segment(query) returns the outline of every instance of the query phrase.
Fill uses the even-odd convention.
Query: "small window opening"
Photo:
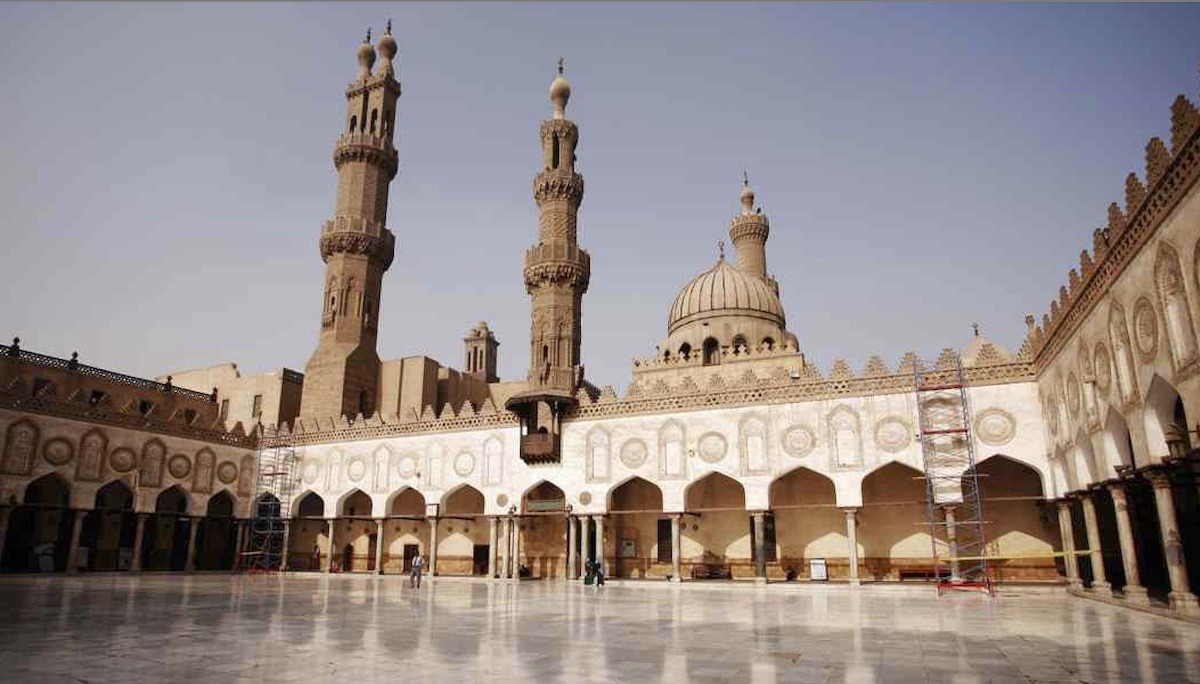
[[[743,336],[739,335],[734,337],[733,342],[733,353],[736,355],[740,354],[744,349],[748,349],[746,338]]]
[[[183,413],[184,413],[184,419],[186,424],[190,425],[194,424],[198,417],[197,411],[193,409],[185,409]]]
[[[101,390],[93,390],[90,395],[89,400],[89,404],[94,406],[100,404],[108,396],[107,393]]]
[[[542,360],[544,363],[549,361],[548,360],[549,349],[548,345],[543,345],[542,350]]]
[[[260,417],[262,413],[262,408],[263,394],[257,394],[253,396],[252,417]]]
[[[560,143],[559,134],[553,134],[552,149],[552,168],[557,169],[560,163]]]
[[[144,416],[150,414],[153,410],[155,406],[153,402],[146,400],[140,400],[138,405],[138,409],[140,413]]]
[[[772,350],[774,346],[774,341],[772,337],[767,337],[762,340],[762,345],[768,350]]]
[[[357,121],[358,123],[357,115],[351,115],[349,130],[352,134],[356,131],[357,127]]]
[[[370,133],[373,134],[376,132],[377,127],[378,113],[378,109],[373,109],[371,113],[370,129]]]
[[[679,356],[683,357],[684,361],[690,359],[691,347],[689,343],[685,343],[680,346],[679,351]]]
[[[720,350],[718,341],[713,338],[708,338],[704,341],[703,350],[703,365],[719,365],[720,361]]]
[[[39,396],[51,384],[50,380],[43,378],[35,378],[33,385],[33,390],[34,396]]]
[[[224,399],[221,403],[219,414],[219,420],[223,422],[228,418],[229,410],[229,399]]]

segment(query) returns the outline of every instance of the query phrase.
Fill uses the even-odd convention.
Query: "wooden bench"
[[[692,579],[732,579],[732,570],[728,564],[693,564],[691,570]]]

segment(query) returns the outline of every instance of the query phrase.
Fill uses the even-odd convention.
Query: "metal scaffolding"
[[[292,500],[299,476],[298,462],[291,441],[276,438],[260,448],[257,454],[257,473],[250,530],[245,547],[239,557],[239,569],[250,572],[278,572],[284,568],[284,557],[287,541],[287,517],[284,507]]]
[[[938,594],[951,589],[978,589],[992,595],[994,587],[988,563],[983,515],[972,433],[972,419],[964,372],[959,354],[947,348],[933,365],[916,359],[913,368],[930,533],[932,541],[935,578]]]

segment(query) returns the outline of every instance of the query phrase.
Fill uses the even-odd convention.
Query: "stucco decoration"
[[[1113,354],[1118,395],[1123,404],[1131,404],[1136,402],[1135,385],[1135,375],[1130,338],[1124,309],[1114,300],[1110,309],[1110,318],[1109,325]]]
[[[1077,416],[1081,405],[1080,388],[1078,380],[1074,372],[1070,372],[1067,377],[1066,382],[1066,389],[1067,405],[1070,416]]]
[[[793,425],[786,430],[782,439],[783,450],[788,455],[795,458],[802,458],[810,453],[815,446],[816,442],[815,435],[809,427],[802,425]]]
[[[320,477],[321,471],[320,463],[315,459],[310,458],[305,460],[301,469],[302,477],[303,482],[307,485],[312,485],[316,483]]]
[[[1157,315],[1152,304],[1148,298],[1142,297],[1134,306],[1133,316],[1134,340],[1142,363],[1151,363],[1157,354],[1159,346],[1159,329]]]
[[[723,460],[728,450],[728,446],[726,438],[718,432],[707,432],[698,439],[697,451],[700,458],[707,463],[714,464]]]
[[[645,442],[643,440],[634,438],[628,440],[622,445],[620,455],[620,460],[628,469],[636,469],[640,467],[645,463],[648,452]]]
[[[373,453],[371,461],[373,473],[372,482],[372,492],[380,494],[385,493],[389,490],[390,474],[390,451],[386,445],[380,445]]]
[[[462,451],[455,457],[454,464],[454,470],[457,475],[461,477],[468,477],[475,471],[475,458],[474,454],[468,451]]]
[[[428,446],[426,457],[427,461],[426,484],[434,489],[442,486],[442,471],[445,461],[445,447],[439,443],[435,443]]]
[[[169,459],[167,465],[167,471],[173,478],[180,479],[186,478],[192,471],[190,459],[185,454],[176,454]]]
[[[597,482],[606,482],[610,479],[611,465],[611,441],[608,433],[602,428],[597,427],[592,429],[587,436],[587,467],[586,472],[588,481]]]
[[[325,461],[326,488],[329,491],[338,491],[341,487],[341,473],[343,460],[341,451],[337,449],[331,449]]]
[[[590,505],[593,499],[592,494],[588,491],[584,491],[579,494],[579,500],[581,504],[585,506]]]
[[[397,466],[397,472],[400,478],[407,480],[416,476],[417,472],[417,462],[416,457],[410,454],[407,454],[400,457]]]
[[[231,462],[226,461],[220,463],[217,468],[216,473],[217,479],[222,483],[227,485],[235,482],[238,474],[238,466]]]
[[[92,429],[80,437],[79,457],[76,464],[76,479],[84,481],[96,481],[100,479],[101,469],[107,450],[107,436],[99,430]]]
[[[503,443],[497,437],[493,436],[485,440],[483,450],[485,461],[485,484],[490,486],[499,485],[503,479]]]
[[[1103,393],[1107,393],[1110,389],[1112,373],[1111,360],[1108,350],[1105,344],[1101,342],[1096,345],[1093,357],[1095,368],[1095,375],[1097,388]]]
[[[896,416],[890,416],[878,421],[875,427],[874,435],[875,443],[883,450],[890,453],[896,453],[902,451],[908,447],[912,439],[912,429],[906,421]]]
[[[9,426],[6,437],[4,456],[0,464],[0,472],[12,475],[27,475],[32,467],[39,440],[39,430],[32,422],[25,420],[20,420]]]
[[[121,447],[110,452],[108,460],[110,468],[117,473],[123,474],[129,472],[134,469],[137,459],[136,455],[133,450],[126,447]]]
[[[831,413],[828,421],[833,467],[855,467],[861,464],[861,441],[858,415],[850,408],[844,405],[838,407]]]
[[[674,420],[667,420],[659,430],[659,475],[664,478],[685,478],[686,434],[682,425]]]
[[[154,488],[161,486],[166,450],[165,446],[159,439],[153,439],[146,442],[142,449],[142,457],[138,480],[139,487]]]
[[[1047,394],[1042,397],[1043,421],[1049,429],[1051,435],[1057,436],[1058,432],[1058,411],[1052,394]]]
[[[1087,381],[1095,379],[1095,370],[1087,343],[1082,343],[1078,350],[1077,357],[1078,369],[1082,380]]]
[[[254,454],[246,454],[241,458],[238,476],[237,493],[241,496],[249,496],[252,492],[254,480],[257,474],[256,461]]]
[[[1164,241],[1159,244],[1155,267],[1155,280],[1163,316],[1168,344],[1174,368],[1179,370],[1195,362],[1200,354],[1195,335],[1191,313],[1187,300],[1186,290],[1178,256],[1173,248]]]
[[[366,475],[368,470],[366,460],[363,456],[352,456],[347,463],[347,477],[351,482],[358,483],[362,481]]]
[[[757,416],[750,416],[743,420],[739,427],[739,448],[742,473],[746,475],[768,473],[770,469],[767,438],[767,424],[763,419]]]
[[[1013,416],[1005,410],[998,408],[988,408],[976,414],[974,429],[976,437],[984,443],[993,446],[1001,446],[1010,442],[1016,434],[1016,422]]]
[[[53,466],[60,466],[68,464],[74,458],[74,446],[68,440],[61,438],[54,438],[47,441],[43,447],[43,457],[47,462]]]
[[[215,454],[210,450],[206,448],[201,450],[196,454],[192,491],[199,493],[212,493],[216,461]]]
[[[506,494],[502,493],[497,496],[496,501],[498,507],[503,508],[509,504],[509,498]]]

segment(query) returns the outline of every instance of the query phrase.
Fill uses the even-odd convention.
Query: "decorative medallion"
[[[360,482],[365,476],[367,469],[365,459],[360,456],[352,458],[347,465],[347,476],[350,481],[355,482]]]
[[[409,455],[401,458],[398,463],[397,470],[401,478],[409,479],[415,476],[417,468],[416,460],[413,456]]]
[[[187,456],[182,454],[176,454],[169,459],[167,468],[170,475],[177,479],[182,479],[187,477],[191,471],[191,463]]]
[[[304,463],[302,470],[302,478],[305,484],[311,485],[316,483],[320,475],[320,466],[317,461],[310,459]]]
[[[502,493],[497,496],[496,503],[498,504],[496,505],[502,508],[508,505],[509,499],[507,495]]]
[[[1016,428],[1015,420],[1011,414],[999,408],[988,408],[976,414],[974,429],[979,440],[991,446],[1002,446],[1011,441],[1015,434]],[[1051,415],[1057,415],[1052,407],[1048,410]]]
[[[1093,357],[1095,368],[1095,373],[1097,388],[1102,392],[1107,393],[1110,387],[1111,377],[1111,359],[1106,346],[1102,343],[1097,343]]]
[[[71,461],[74,455],[74,448],[72,443],[62,438],[54,438],[47,441],[43,447],[43,456],[46,461],[52,465],[57,466],[65,465]]]
[[[1134,341],[1142,361],[1148,363],[1152,361],[1158,352],[1159,330],[1156,312],[1148,297],[1141,297],[1134,306],[1133,315]]]
[[[473,454],[468,451],[463,451],[456,456],[453,464],[454,470],[460,477],[467,477],[471,475],[475,468],[475,458]]]
[[[726,455],[728,446],[726,438],[719,433],[714,432],[710,432],[701,436],[698,441],[698,450],[700,458],[704,461],[711,464],[721,461]]]
[[[794,425],[785,431],[782,440],[782,446],[785,453],[792,457],[801,458],[811,452],[815,445],[815,436],[811,429],[802,425]]]
[[[645,442],[640,439],[629,439],[622,446],[619,457],[622,463],[627,467],[631,469],[635,469],[643,465],[646,460],[648,451]]]
[[[1080,390],[1079,383],[1074,373],[1068,373],[1066,395],[1067,393],[1067,404],[1070,416],[1077,415],[1080,407]]]
[[[579,494],[579,500],[582,505],[586,506],[591,504],[592,500],[592,494],[588,491],[584,491]]]
[[[218,465],[216,473],[218,480],[224,484],[231,484],[236,481],[238,473],[238,468],[233,462],[223,462]]]
[[[136,464],[136,455],[131,449],[122,447],[114,450],[109,454],[109,464],[112,469],[119,473],[126,473],[132,470]]]
[[[892,453],[897,453],[908,447],[912,439],[912,429],[907,422],[901,418],[893,416],[882,419],[876,424],[874,436],[876,444],[885,451]]]

